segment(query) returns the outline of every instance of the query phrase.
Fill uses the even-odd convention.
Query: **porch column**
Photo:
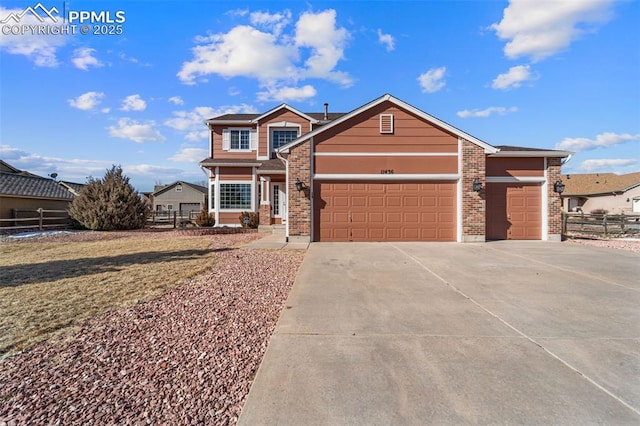
[[[270,183],[271,179],[268,177],[262,176],[260,177],[261,193],[261,197],[259,209],[259,224],[262,226],[266,225],[267,226],[271,226],[271,210],[270,197],[271,187]]]

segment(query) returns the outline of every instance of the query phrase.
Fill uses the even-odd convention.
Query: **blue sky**
[[[230,112],[263,112],[284,102],[306,112],[320,112],[325,101],[332,112],[348,112],[387,92],[491,144],[524,146],[577,151],[563,170],[570,173],[633,172],[640,168],[640,3],[627,1],[419,1],[278,2],[122,1],[54,1],[46,2],[4,1],[0,7],[0,20],[7,20],[0,34],[0,158],[16,167],[43,175],[58,173],[58,179],[84,182],[88,176],[101,177],[112,164],[120,164],[138,191],[152,190],[154,184],[182,180],[197,182],[206,179],[197,163],[208,155],[208,138],[203,119]],[[64,13],[67,25],[76,25],[76,34],[31,34],[23,25],[40,24],[32,13],[14,19],[30,5],[50,27],[61,26]],[[82,23],[78,19],[80,11],[95,13]],[[56,23],[44,14],[44,9],[60,19]],[[89,25],[90,35],[80,34],[82,25]],[[103,29],[122,34],[90,34]]]

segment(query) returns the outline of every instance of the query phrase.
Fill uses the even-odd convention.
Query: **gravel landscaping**
[[[211,236],[217,259],[212,271],[152,300],[138,304],[127,310],[111,312],[87,321],[79,332],[62,340],[45,342],[0,363],[0,425],[45,424],[235,424],[304,254],[302,251],[247,250],[233,246],[256,238],[256,234]]]
[[[640,239],[610,239],[606,240],[588,239],[572,239],[571,242],[580,244],[593,246],[600,247],[611,248],[635,252],[640,254]]]

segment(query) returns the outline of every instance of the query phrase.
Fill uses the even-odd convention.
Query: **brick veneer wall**
[[[560,194],[554,192],[554,184],[557,180],[561,180],[561,158],[547,158],[547,185],[548,207],[548,240],[560,240],[562,231],[562,218],[561,211],[562,203]]]
[[[271,225],[271,208],[270,204],[261,204],[259,207],[259,225]]]
[[[483,148],[463,139],[462,144],[462,161],[463,165],[461,173],[462,185],[462,242],[484,242],[486,233],[486,206],[484,190],[478,193],[472,189],[474,179],[479,178],[483,184],[483,188],[486,187],[486,156]]]
[[[289,170],[289,180],[287,189],[288,197],[288,210],[289,232],[289,237],[303,237],[310,238],[311,222],[311,191],[310,187],[311,181],[310,152],[310,142],[308,141],[291,149],[287,158]],[[298,178],[305,184],[306,188],[299,192],[296,187],[296,178]]]

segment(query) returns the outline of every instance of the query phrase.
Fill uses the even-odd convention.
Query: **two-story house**
[[[488,239],[527,239],[560,240],[560,203],[559,188],[561,163],[571,152],[508,146],[493,146],[388,94],[346,113],[329,113],[326,105],[323,113],[304,113],[284,103],[262,114],[229,114],[205,120],[210,132],[210,157],[199,163],[209,171],[209,205],[218,226],[239,226],[239,213],[243,211],[260,212],[260,226],[283,225],[288,240],[323,241],[484,241]]]

